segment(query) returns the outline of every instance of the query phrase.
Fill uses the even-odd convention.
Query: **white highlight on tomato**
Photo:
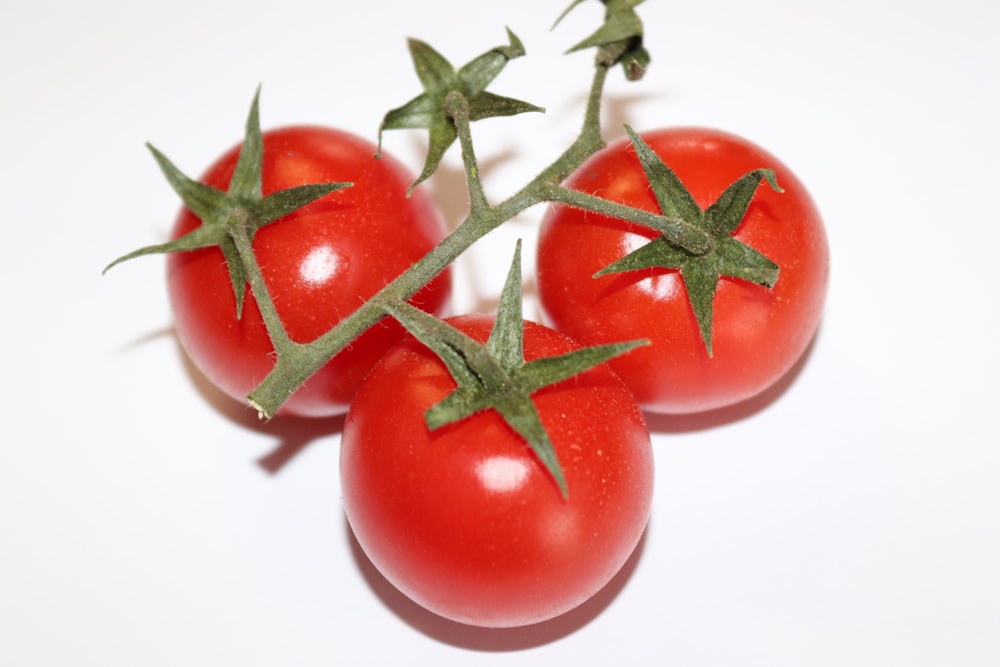
[[[299,268],[300,275],[303,280],[312,285],[322,285],[331,279],[337,272],[340,266],[340,259],[331,246],[321,246],[312,250],[302,262]]]
[[[530,471],[529,463],[521,459],[501,456],[497,456],[479,462],[476,466],[475,471],[482,485],[488,490],[499,493],[505,493],[516,491],[528,478]]]

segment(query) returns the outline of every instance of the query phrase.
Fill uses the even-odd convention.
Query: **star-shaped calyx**
[[[597,61],[606,66],[621,63],[628,80],[638,80],[644,75],[650,61],[649,54],[643,45],[643,25],[634,8],[645,0],[601,0],[606,6],[605,21],[599,29],[569,50],[570,53],[588,48],[594,47],[598,49]],[[557,20],[557,24],[573,9],[585,0],[575,0]]]
[[[631,128],[626,128],[663,215],[683,220],[705,231],[711,239],[707,253],[695,254],[671,244],[662,236],[658,237],[598,272],[596,276],[660,267],[679,270],[708,355],[712,355],[713,300],[718,283],[721,277],[737,278],[772,288],[779,276],[779,266],[756,250],[733,237],[744,217],[759,185],[764,181],[777,192],[782,192],[773,170],[762,168],[747,172],[730,185],[707,210],[700,207],[676,175]]]
[[[224,192],[187,177],[155,147],[147,145],[170,184],[188,209],[202,221],[201,226],[170,242],[144,247],[118,258],[105,268],[105,272],[117,264],[143,255],[189,251],[209,247],[219,247],[224,256],[236,298],[237,317],[241,317],[247,283],[246,258],[242,258],[237,248],[236,234],[250,240],[257,230],[336,190],[349,187],[351,183],[327,183],[298,186],[262,196],[262,168],[263,144],[259,120],[259,87],[247,119],[244,139],[228,191]]]
[[[457,129],[444,101],[450,93],[459,93],[466,99],[470,121],[499,116],[509,116],[532,111],[544,111],[540,107],[518,100],[489,93],[486,88],[510,60],[524,55],[525,51],[522,42],[508,29],[509,45],[492,48],[457,70],[440,53],[424,42],[414,39],[409,40],[409,48],[416,72],[424,89],[423,93],[401,107],[391,110],[385,115],[379,131],[380,143],[382,131],[390,129],[420,128],[429,130],[429,148],[423,171],[414,183],[414,187],[434,173],[447,149],[457,139]]]
[[[524,332],[521,297],[520,243],[519,243],[503,289],[494,325],[487,342],[482,344],[447,323],[403,301],[386,304],[385,309],[441,359],[458,385],[453,392],[426,412],[425,419],[430,430],[459,421],[482,411],[493,409],[523,438],[552,476],[564,496],[568,494],[565,478],[551,441],[531,397],[538,390],[579,374],[635,347],[648,344],[645,340],[610,344],[579,349],[565,354],[525,361],[523,336]]]

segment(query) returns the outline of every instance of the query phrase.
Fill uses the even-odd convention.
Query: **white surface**
[[[645,82],[609,86],[609,137],[624,120],[641,129],[670,124],[707,124],[741,133],[776,152],[808,183],[827,221],[834,265],[822,332],[798,378],[766,406],[727,422],[654,420],[658,487],[650,530],[631,573],[593,605],[546,626],[511,632],[467,631],[423,613],[379,581],[351,544],[339,504],[336,422],[295,429],[279,420],[266,426],[209,391],[183,363],[171,333],[160,257],[136,261],[101,278],[102,265],[123,251],[163,239],[179,205],[142,144],[148,139],[194,175],[239,137],[253,90],[261,82],[264,127],[301,122],[330,123],[373,138],[382,113],[419,92],[403,38],[420,36],[458,64],[503,41],[505,24],[522,36],[530,55],[505,69],[493,89],[547,107],[548,114],[484,122],[474,129],[492,197],[517,188],[562,148],[578,126],[590,55],[559,56],[600,21],[599,3],[584,3],[553,33],[547,29],[566,3],[511,0],[503,3],[403,2],[328,2],[67,2],[3,0],[0,4],[0,275],[3,281],[4,432],[0,455],[0,665],[61,666],[477,664],[646,664],[706,666],[994,666],[1000,664],[1000,457],[996,425],[998,224],[1000,7],[994,0],[941,2],[653,1],[641,6],[655,62]],[[540,208],[478,247],[463,261],[458,310],[494,299],[516,235],[530,248]],[[455,150],[430,185],[453,219],[462,211]],[[385,148],[419,167],[424,134],[388,134]],[[258,463],[295,452],[275,475]]]

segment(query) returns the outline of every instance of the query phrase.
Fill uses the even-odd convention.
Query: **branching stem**
[[[276,363],[269,375],[248,395],[247,400],[263,420],[272,417],[288,397],[327,362],[368,329],[386,316],[385,304],[408,299],[443,271],[479,239],[528,208],[546,201],[559,191],[553,188],[575,171],[585,160],[604,146],[600,125],[600,109],[608,67],[599,63],[595,68],[583,124],[576,140],[553,163],[519,191],[496,206],[489,205],[484,194],[473,149],[467,109],[458,95],[448,98],[462,150],[472,205],[468,217],[437,246],[334,327],[314,341],[303,344],[292,341],[276,326],[274,340]],[[255,283],[252,288],[262,310],[277,315],[257,267],[250,267],[248,273],[261,283],[261,291]],[[253,253],[241,253],[245,260],[256,265]]]
[[[325,364],[369,328],[377,324],[396,303],[407,300],[442,272],[479,239],[525,210],[543,202],[559,203],[626,220],[659,231],[670,242],[697,256],[711,250],[712,239],[697,227],[683,220],[659,215],[565,188],[561,184],[591,156],[605,146],[601,130],[600,111],[609,65],[598,62],[595,68],[582,126],[574,142],[551,164],[514,195],[494,206],[489,204],[482,185],[471,134],[468,100],[458,91],[447,94],[444,111],[451,117],[460,143],[470,200],[470,211],[466,219],[438,245],[322,336],[308,343],[293,342],[284,330],[253,254],[249,235],[236,233],[233,237],[275,348],[276,362],[271,372],[246,398],[263,419],[271,418],[288,397]]]

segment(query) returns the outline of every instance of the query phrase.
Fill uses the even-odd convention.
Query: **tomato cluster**
[[[169,242],[136,250],[116,262],[155,252],[167,252],[167,281],[178,339],[196,366],[224,392],[270,416],[277,411],[304,418],[345,414],[340,471],[345,512],[362,549],[388,580],[423,607],[458,622],[491,627],[519,626],[548,620],[580,605],[608,583],[632,554],[647,525],[653,493],[653,452],[644,413],[686,413],[718,409],[758,396],[797,363],[817,330],[826,291],[830,259],[821,219],[801,181],[774,156],[740,137],[707,128],[654,129],[599,150],[594,141],[599,117],[593,93],[579,141],[502,208],[488,205],[471,145],[470,120],[537,111],[538,107],[484,90],[508,60],[524,54],[521,42],[508,31],[509,42],[456,69],[425,43],[410,41],[424,93],[386,115],[382,129],[425,127],[431,131],[427,162],[417,177],[372,143],[336,129],[308,126],[260,131],[255,98],[243,143],[226,152],[195,182],[153,148],[154,156],[184,203]],[[496,314],[463,314],[442,320],[451,296],[450,261],[496,226],[538,202],[549,202],[538,238],[537,281],[546,324],[522,321],[520,245]],[[649,61],[632,3],[607,3],[607,25],[576,48],[599,47],[594,91],[611,65],[622,64],[629,78],[639,78]],[[470,195],[470,217],[450,234],[434,202],[417,185],[434,171],[446,148],[460,138]]]
[[[714,130],[683,128],[647,132],[642,139],[669,164],[699,205],[707,209],[742,174],[761,165],[774,170],[784,192],[761,189],[750,205],[734,236],[771,257],[781,268],[780,280],[772,289],[725,277],[714,292],[714,356],[709,356],[684,289],[683,271],[660,267],[593,278],[594,274],[659,235],[652,229],[564,205],[552,205],[540,229],[537,263],[540,298],[553,329],[527,322],[524,354],[530,359],[564,353],[581,346],[647,337],[653,344],[538,392],[533,398],[562,463],[571,495],[565,499],[517,433],[494,412],[483,412],[447,428],[429,430],[423,415],[456,387],[443,361],[390,320],[368,330],[354,345],[332,359],[284,404],[289,414],[324,415],[350,410],[342,438],[341,471],[345,508],[358,540],[383,575],[414,600],[445,617],[476,625],[511,626],[543,621],[577,606],[606,584],[628,558],[646,526],[653,486],[651,441],[640,409],[680,413],[715,408],[754,396],[780,377],[802,353],[816,329],[825,292],[828,258],[821,221],[804,187],[783,164],[746,140]],[[315,339],[441,241],[445,231],[434,203],[419,190],[405,196],[412,176],[388,154],[375,159],[375,146],[339,130],[297,126],[263,133],[263,195],[310,182],[349,179],[355,186],[326,196],[259,231],[253,249],[289,336],[303,343]],[[200,369],[227,393],[240,399],[270,371],[273,348],[251,293],[239,318],[224,259],[218,247],[169,255],[168,284],[180,341]],[[656,213],[659,208],[631,143],[625,140],[594,155],[566,185]],[[413,302],[435,314],[446,308],[451,281],[446,271],[415,295]],[[203,183],[222,189],[232,177],[239,151],[234,147],[202,176]],[[457,329],[485,342],[492,318],[466,315],[450,320]],[[198,227],[198,217],[184,208],[174,230],[175,239]]]

